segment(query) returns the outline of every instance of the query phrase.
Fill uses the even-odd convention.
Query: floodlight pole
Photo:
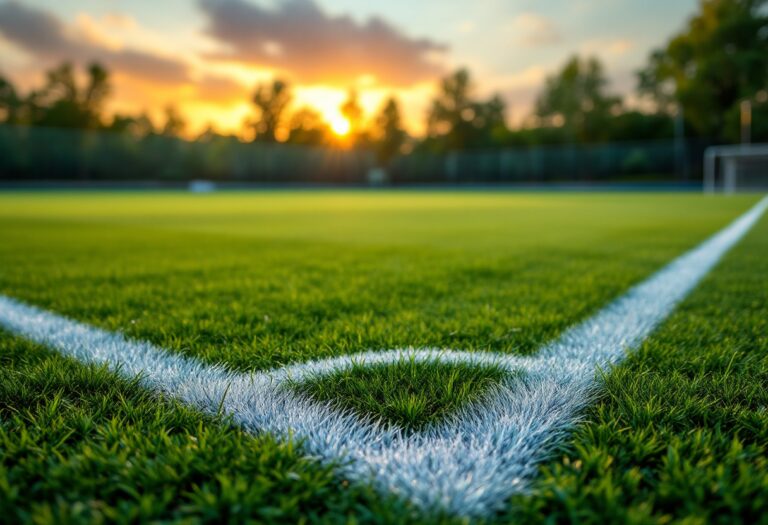
[[[741,138],[741,144],[751,144],[752,109],[751,100],[743,100],[740,105]]]
[[[685,126],[684,111],[682,106],[679,102],[677,105],[674,123],[675,149],[675,152],[677,168],[678,173],[681,174],[683,180],[686,181],[689,179],[689,173],[686,150],[685,143]]]

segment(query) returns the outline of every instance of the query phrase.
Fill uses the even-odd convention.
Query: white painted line
[[[524,489],[549,450],[577,421],[597,384],[596,370],[617,363],[659,325],[722,257],[752,227],[768,206],[766,197],[736,221],[694,249],[686,253],[581,324],[570,329],[535,356],[523,357],[491,353],[409,349],[364,353],[304,363],[252,374],[240,373],[166,351],[148,343],[128,341],[122,334],[106,332],[0,295],[0,327],[88,363],[106,363],[124,377],[141,375],[144,386],[169,394],[210,414],[222,410],[244,427],[255,432],[263,431],[303,439],[306,451],[324,461],[341,462],[340,473],[359,482],[373,482],[380,490],[393,492],[428,510],[438,507],[460,516],[483,516],[502,509],[507,498]],[[468,408],[448,421],[418,434],[410,434],[292,394],[287,379],[294,381],[360,364],[391,363],[403,359],[491,364],[525,372],[522,378],[510,379],[486,401]]]

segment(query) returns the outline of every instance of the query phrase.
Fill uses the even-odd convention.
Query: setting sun
[[[337,135],[343,136],[349,133],[351,126],[349,120],[341,116],[335,116],[330,119],[331,130]]]

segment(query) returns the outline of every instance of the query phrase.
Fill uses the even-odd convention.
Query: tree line
[[[646,111],[635,110],[610,91],[604,65],[595,57],[571,57],[558,72],[548,77],[525,124],[515,129],[508,128],[505,103],[499,94],[486,98],[479,97],[469,71],[461,69],[443,79],[427,113],[424,138],[409,137],[404,128],[399,102],[389,97],[370,120],[366,120],[356,92],[352,91],[339,109],[349,126],[343,144],[373,150],[382,165],[407,149],[435,153],[488,148],[671,138],[675,132],[675,119],[684,124],[686,135],[733,143],[740,138],[740,120],[745,102],[752,110],[752,138],[756,141],[768,141],[768,16],[765,9],[768,0],[701,0],[699,9],[680,33],[652,52],[646,65],[637,73],[636,96],[647,102]],[[157,124],[145,114],[104,116],[104,105],[112,90],[108,71],[99,64],[89,65],[80,83],[72,64],[64,64],[48,72],[44,85],[23,95],[8,80],[0,76],[0,121],[10,124],[87,129],[104,129],[143,137],[151,135],[179,136],[185,132],[186,121],[173,106],[166,107],[161,124]],[[317,146],[335,146],[342,142],[318,112],[309,107],[292,108],[291,85],[280,79],[257,86],[252,96],[254,116],[246,125],[254,142],[280,142]],[[202,142],[220,138],[211,127],[196,138]]]

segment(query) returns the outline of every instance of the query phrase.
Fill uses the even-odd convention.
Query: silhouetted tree
[[[146,112],[141,112],[135,119],[135,132],[137,136],[141,137],[145,137],[156,133],[155,126],[152,120]]]
[[[341,115],[349,122],[350,129],[348,135],[348,140],[352,143],[359,143],[364,141],[363,124],[363,110],[359,102],[356,90],[350,90],[347,98],[342,104],[340,108]]]
[[[670,139],[674,137],[674,121],[671,115],[664,112],[645,113],[637,111],[625,111],[611,118],[607,133],[609,134],[608,138],[613,141],[630,141],[649,140]]]
[[[400,113],[397,101],[393,98],[389,98],[383,106],[380,112],[375,118],[372,136],[377,158],[379,165],[384,166],[388,165],[392,159],[398,154],[407,136],[402,126]]]
[[[87,70],[87,81],[84,87],[78,86],[73,67],[70,63],[65,63],[48,72],[46,84],[41,90],[32,91],[23,102],[26,118],[30,124],[42,126],[76,128],[96,128],[101,127],[103,103],[111,91],[108,72],[99,64],[91,64]]]
[[[173,105],[170,105],[165,108],[165,122],[162,128],[162,135],[176,137],[180,136],[185,130],[187,125],[185,120]]]
[[[15,88],[10,81],[0,75],[0,121],[10,124],[16,124],[20,122],[22,118],[22,114],[23,102]]]
[[[728,134],[728,115],[737,112],[736,107],[742,100],[752,99],[768,86],[768,17],[766,0],[701,0],[698,13],[690,20],[686,28],[668,42],[664,48],[653,52],[646,67],[639,74],[639,87],[641,92],[652,96],[665,109],[674,104],[681,104],[686,119],[700,135],[722,138]]]
[[[253,124],[254,132],[254,141],[260,141],[273,142],[277,141],[276,133],[282,122],[283,113],[290,102],[292,98],[288,84],[281,80],[275,80],[269,85],[262,84],[257,87],[252,99],[259,113],[256,120]]]
[[[620,99],[606,92],[607,82],[602,65],[596,58],[582,59],[573,56],[560,71],[547,79],[544,89],[537,99],[534,111],[544,125],[562,127],[571,140],[581,142],[595,141],[608,138],[611,117],[620,109]]]
[[[289,121],[289,134],[288,143],[307,145],[321,145],[326,143],[329,135],[329,130],[328,126],[317,111],[307,107],[302,107],[293,113]]]
[[[111,86],[109,82],[109,74],[107,70],[96,62],[88,66],[88,81],[83,96],[83,105],[87,111],[97,114],[102,110],[105,101],[111,92]]]
[[[142,138],[155,133],[154,125],[149,117],[145,112],[135,116],[120,114],[115,114],[111,123],[107,128],[110,132],[125,133],[138,138]]]
[[[427,132],[433,149],[442,150],[456,150],[490,145],[492,137],[499,127],[505,128],[505,106],[500,97],[494,96],[488,101],[478,101],[473,98],[473,87],[467,69],[460,69],[442,81],[440,92],[432,104],[427,123]]]

